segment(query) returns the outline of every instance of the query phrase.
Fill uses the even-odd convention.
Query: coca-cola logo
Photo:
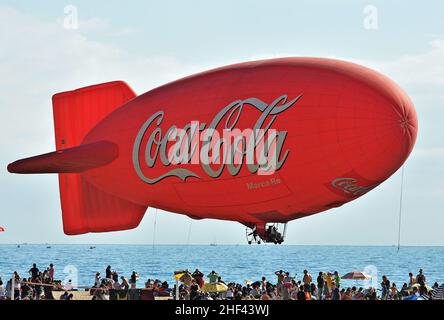
[[[134,168],[139,178],[146,183],[153,184],[167,177],[177,177],[184,180],[190,177],[201,178],[198,174],[192,170],[181,167],[173,168],[169,165],[199,164],[207,175],[212,178],[220,177],[225,167],[231,176],[237,175],[245,163],[250,174],[272,174],[283,166],[289,154],[289,150],[284,149],[284,144],[288,131],[276,131],[272,126],[278,115],[293,106],[302,96],[302,94],[289,101],[287,95],[283,95],[277,98],[269,104],[255,97],[234,101],[219,111],[208,125],[204,122],[192,121],[181,128],[173,125],[164,132],[161,127],[165,117],[164,111],[159,111],[150,116],[138,132],[133,147],[132,159]],[[257,120],[249,128],[238,128],[236,127],[242,116],[243,110],[248,107],[252,107],[259,111]],[[160,162],[162,166],[169,169],[162,174],[154,177],[149,176],[150,169]]]
[[[368,186],[359,185],[357,179],[353,178],[342,177],[340,178],[335,179],[331,182],[331,186],[332,186],[337,189],[342,191],[343,193],[354,196],[360,196],[366,193],[375,187],[376,187],[376,185],[372,185]]]

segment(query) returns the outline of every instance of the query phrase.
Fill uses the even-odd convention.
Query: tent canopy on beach
[[[434,289],[433,289],[432,293],[432,297],[435,299],[444,300],[444,284],[442,284],[442,285]]]
[[[417,288],[419,291],[419,289],[421,286],[421,284],[417,283],[407,289],[409,292],[413,290],[413,288]],[[425,287],[427,291],[428,292],[433,290],[433,288],[427,285],[425,285]]]

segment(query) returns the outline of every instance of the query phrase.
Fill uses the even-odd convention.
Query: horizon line
[[[211,243],[192,243],[188,244],[166,243],[153,244],[147,243],[55,243],[29,242],[24,242],[20,243],[0,243],[0,246],[5,245],[24,245],[22,246],[31,245],[74,245],[79,246],[83,245],[88,246],[108,246],[112,245],[121,246],[187,246],[246,246],[259,247],[256,245],[252,245],[245,243],[219,243],[215,244]],[[346,247],[398,247],[398,244],[282,244],[279,246],[312,246],[319,247],[323,246],[330,247],[336,246],[335,247],[341,246]],[[444,247],[444,244],[410,244],[406,245],[400,245],[400,248],[405,247]],[[272,244],[265,244],[265,243],[258,246],[276,246]]]

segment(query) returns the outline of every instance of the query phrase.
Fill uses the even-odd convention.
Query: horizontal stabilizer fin
[[[100,141],[94,143],[83,145],[76,147],[64,149],[57,151],[16,161],[8,165],[8,171],[12,173],[30,174],[43,173],[79,173],[108,164],[117,158],[119,153],[117,145],[108,141]]]

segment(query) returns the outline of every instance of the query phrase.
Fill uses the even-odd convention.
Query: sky
[[[215,67],[250,60],[288,56],[312,56],[337,58],[359,63],[386,74],[398,83],[412,98],[419,117],[419,132],[415,148],[405,165],[401,226],[401,245],[444,245],[443,201],[444,197],[444,127],[441,119],[444,115],[444,2],[437,0],[428,3],[399,1],[294,1],[227,0],[221,1],[107,1],[40,1],[0,0],[0,223],[7,231],[0,234],[0,243],[57,243],[188,244],[207,244],[215,241],[219,244],[245,244],[245,226],[235,222],[211,220],[192,220],[187,217],[150,208],[138,228],[128,231],[70,236],[63,234],[57,175],[14,175],[7,172],[7,164],[18,159],[55,150],[51,98],[54,93],[118,79],[124,80],[139,94],[178,78]],[[397,245],[401,178],[399,171],[384,183],[364,196],[339,208],[290,222],[287,229],[286,244],[343,245]]]

